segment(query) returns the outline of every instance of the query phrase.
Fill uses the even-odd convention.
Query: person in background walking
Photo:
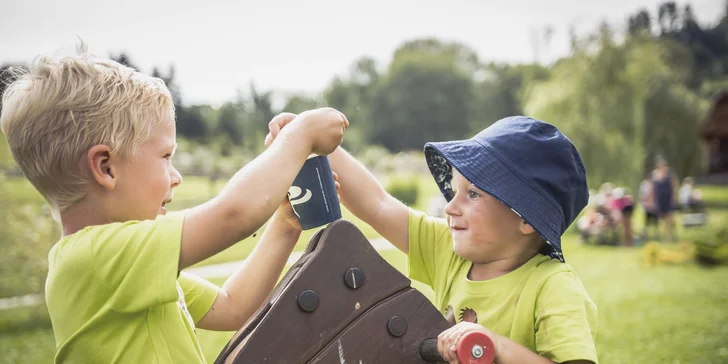
[[[678,188],[678,179],[671,170],[666,160],[661,156],[656,159],[656,167],[652,173],[653,194],[655,205],[655,210],[664,229],[663,241],[677,241],[677,237],[674,218],[674,212],[676,208]]]

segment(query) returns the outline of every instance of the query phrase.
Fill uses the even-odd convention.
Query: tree
[[[673,33],[678,31],[678,12],[676,3],[672,1],[668,1],[659,5],[658,10],[658,19],[660,26],[662,35]]]
[[[685,69],[691,69],[690,59],[669,56],[687,52],[685,48],[674,42],[641,36],[630,37],[621,44],[616,43],[608,33],[603,33],[582,48],[575,49],[574,54],[555,65],[548,80],[538,82],[528,93],[525,109],[528,114],[554,123],[575,143],[585,163],[591,185],[608,181],[624,184],[634,188],[652,166],[653,157],[658,152],[666,154],[680,175],[694,174],[697,170],[699,154],[697,127],[706,109],[705,103],[686,86]],[[676,64],[677,59],[685,60],[685,64]],[[595,48],[595,53],[586,51]]]
[[[375,60],[369,57],[361,57],[352,64],[347,75],[342,77],[335,77],[329,86],[323,93],[323,97],[325,105],[332,107],[344,113],[351,122],[351,126],[348,130],[342,145],[353,152],[359,152],[365,145],[374,123],[379,122],[372,119],[371,109],[376,86],[380,81],[381,75]]]
[[[461,44],[453,43],[444,43],[431,39],[425,39],[406,43],[397,50],[386,74],[382,76],[376,86],[371,106],[371,123],[368,136],[369,140],[396,152],[406,149],[421,149],[426,141],[460,139],[469,133],[469,108],[472,102],[474,73],[478,68],[478,62],[474,52]]]
[[[296,114],[309,110],[317,108],[321,106],[319,101],[313,98],[303,95],[293,95],[287,99],[286,103],[282,110],[282,111],[286,112],[290,112]]]
[[[233,143],[237,145],[242,145],[244,136],[243,131],[242,105],[233,103],[225,103],[219,110],[217,125],[216,135],[221,135],[227,137]]]
[[[647,10],[643,8],[644,9],[639,10],[637,14],[628,18],[628,31],[630,34],[634,34],[642,32],[644,33],[651,34],[652,27],[650,15]]]
[[[523,96],[527,89],[533,82],[546,79],[549,73],[548,69],[539,65],[503,65],[491,63],[483,67],[481,71],[483,79],[476,82],[473,100],[471,107],[470,126],[470,134],[475,134],[496,121],[509,116],[520,115],[524,114],[522,103]]]
[[[262,151],[265,136],[268,132],[268,123],[276,114],[272,106],[272,92],[268,91],[262,93],[257,90],[254,84],[251,83],[249,87],[250,91],[250,95],[248,112],[244,120],[244,144],[247,149],[256,152]],[[239,103],[246,102],[240,92],[239,94]]]
[[[177,133],[188,138],[202,142],[207,141],[210,135],[209,125],[205,121],[202,111],[202,107],[198,105],[187,107],[182,107],[176,110],[176,121]]]

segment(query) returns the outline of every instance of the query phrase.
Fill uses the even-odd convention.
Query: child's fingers
[[[273,119],[269,124],[269,130],[270,134],[274,134],[277,135],[277,134],[280,130],[282,126],[281,127],[280,123],[276,122],[276,119]]]
[[[344,114],[342,113],[340,113],[343,119],[344,123],[344,130],[346,130],[349,126],[350,124],[348,120]]]
[[[340,183],[337,181],[335,181],[335,187],[337,191],[340,190]]]
[[[268,124],[269,130],[269,134],[268,134],[271,138],[271,142],[277,136],[280,131],[282,127],[279,122],[277,122],[275,118]]]
[[[339,178],[337,173],[336,172],[332,172],[334,177],[334,180],[337,181],[338,181]]]
[[[450,329],[445,331],[438,336],[438,350],[443,359],[448,362],[457,361],[456,353],[451,349],[453,346],[453,334],[456,334],[456,330]]]
[[[297,115],[292,113],[288,113],[284,112],[277,115],[270,121],[268,125],[269,128],[270,142],[268,137],[266,137],[267,147],[275,139],[280,132],[282,128],[286,126],[289,123],[294,120]]]
[[[278,131],[286,125],[295,119],[297,115],[292,113],[284,112],[273,117],[273,118],[269,124],[269,130],[273,131],[272,127],[277,127]]]

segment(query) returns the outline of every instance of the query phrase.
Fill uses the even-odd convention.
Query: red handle
[[[483,333],[475,331],[465,334],[459,341],[457,348],[457,355],[458,359],[461,364],[491,364],[495,357],[495,348],[491,339]]]
[[[474,331],[466,334],[461,338],[456,349],[456,356],[461,364],[492,364],[495,356],[495,349],[492,340],[486,335],[480,332]],[[420,355],[425,362],[443,362],[445,361],[439,353],[437,343],[437,339],[425,339],[420,346]]]

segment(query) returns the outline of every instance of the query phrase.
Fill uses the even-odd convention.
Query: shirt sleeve
[[[437,291],[439,283],[439,277],[446,278],[446,271],[455,255],[452,246],[450,231],[445,219],[429,216],[421,212],[410,209],[408,230],[409,236],[409,251],[408,255],[409,277],[428,285]]]
[[[90,245],[92,266],[106,290],[110,306],[115,310],[121,312],[134,312],[143,310],[153,306],[176,301],[178,297],[177,286],[178,267],[184,214],[178,213],[161,216],[154,220],[139,221],[109,224],[102,230]]]
[[[214,303],[219,292],[219,287],[204,279],[195,275],[184,272],[181,272],[178,281],[181,287],[185,297],[185,301],[189,312],[196,324],[201,320],[210,309]]]
[[[577,276],[572,272],[561,272],[549,277],[542,289],[537,301],[535,324],[536,332],[534,337],[538,354],[558,363],[575,360],[588,360],[598,364],[597,354],[595,344],[597,324],[597,308],[590,298]]]

